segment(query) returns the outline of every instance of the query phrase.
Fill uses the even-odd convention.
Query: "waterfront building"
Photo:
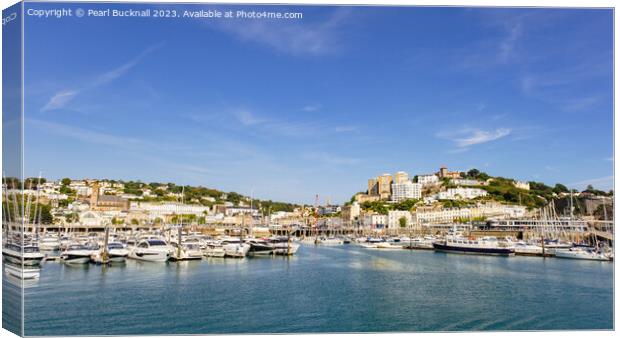
[[[113,195],[100,195],[99,183],[95,181],[92,186],[92,192],[90,196],[90,209],[96,211],[106,211],[119,210],[126,211],[130,209],[129,200],[124,198]]]
[[[403,183],[392,183],[392,194],[391,199],[396,202],[408,199],[420,199],[422,195],[422,184],[418,183],[414,183],[410,181],[406,181]]]
[[[407,173],[403,171],[398,171],[394,176],[394,184],[401,184],[409,181],[408,175]]]
[[[442,200],[450,200],[469,199],[473,199],[478,197],[487,196],[487,191],[477,188],[464,188],[458,187],[456,188],[451,188],[437,194],[437,199]]]
[[[471,218],[471,210],[467,208],[453,208],[431,207],[418,207],[414,213],[412,213],[413,217],[413,223],[417,224],[434,223],[439,223],[452,222],[457,219],[462,219]]]
[[[103,213],[92,211],[91,210],[80,213],[78,217],[79,219],[79,224],[83,226],[90,226],[88,227],[97,226],[103,226],[111,224],[111,217],[105,217]]]
[[[85,197],[92,195],[92,189],[90,186],[82,185],[73,185],[73,184],[69,187],[75,191],[77,196],[87,196]]]
[[[461,176],[461,172],[455,171],[452,172],[448,170],[446,166],[442,166],[437,174],[439,178],[460,178]]]
[[[433,174],[425,174],[423,175],[418,175],[417,178],[417,183],[419,183],[423,185],[424,186],[430,186],[435,185],[439,183],[439,179],[437,175]]]
[[[346,205],[341,208],[341,218],[346,222],[350,222],[355,220],[359,218],[361,209],[360,204],[356,201],[348,205]]]
[[[514,218],[523,217],[527,215],[527,211],[525,206],[513,205],[507,205],[495,202],[490,202],[486,203],[478,203],[476,207],[470,208],[471,212],[471,217],[474,218],[480,217],[501,219],[506,218]]]
[[[393,229],[399,228],[401,227],[400,222],[400,220],[403,216],[406,220],[406,226],[409,227],[412,225],[412,218],[413,220],[412,213],[409,211],[397,210],[391,210],[388,212],[387,219],[388,217],[387,225],[388,223],[388,228]]]
[[[194,215],[197,217],[202,217],[211,210],[209,207],[200,205],[184,204],[176,202],[165,202],[161,203],[153,202],[132,202],[130,210],[133,212],[145,211],[148,215],[148,220],[154,220],[158,218],[165,220],[169,218],[173,215]]]
[[[341,211],[341,207],[337,205],[328,205],[324,206],[319,206],[318,209],[318,214],[321,216],[332,215],[337,213]]]
[[[254,216],[260,215],[259,214],[259,210],[255,208],[251,208],[248,206],[228,206],[230,207],[226,207],[224,214],[227,216],[245,215],[248,214]]]
[[[362,223],[364,227],[367,227],[373,229],[379,229],[384,228],[387,224],[387,215],[383,215],[375,213],[367,213],[362,216]]]

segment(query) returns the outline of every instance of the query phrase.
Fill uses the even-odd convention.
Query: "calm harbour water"
[[[490,257],[437,253],[430,251],[385,251],[364,249],[356,246],[320,247],[304,245],[293,258],[276,257],[248,258],[240,260],[214,258],[202,261],[174,263],[146,263],[129,260],[124,266],[95,266],[73,267],[51,262],[44,264],[39,281],[25,289],[25,335],[163,334],[341,332],[414,331],[508,330],[613,329],[613,263],[531,257]]]

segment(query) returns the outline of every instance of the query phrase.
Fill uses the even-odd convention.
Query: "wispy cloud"
[[[269,121],[266,120],[258,117],[256,115],[249,111],[245,110],[241,110],[239,111],[233,112],[234,117],[243,125],[246,126],[252,126],[265,123]]]
[[[553,172],[559,172],[561,171],[556,168],[549,165],[546,165],[544,168],[545,170]]]
[[[280,118],[258,114],[249,109],[239,109],[224,113],[204,113],[198,114],[196,113],[184,115],[189,119],[195,122],[209,124],[212,128],[214,123],[220,123],[231,129],[236,129],[243,128],[253,132],[258,135],[270,136],[306,137],[309,136],[350,133],[358,131],[359,127],[355,125],[341,125],[333,126],[332,123],[325,123],[315,119],[309,120],[295,120],[291,118]],[[236,123],[230,124],[231,117]]]
[[[464,128],[457,131],[444,131],[436,134],[437,138],[447,139],[453,141],[458,148],[466,148],[475,145],[486,143],[500,139],[511,134],[511,130],[507,128],[498,128],[494,130],[487,130],[468,128]]]
[[[137,56],[128,62],[114,69],[99,75],[94,79],[92,83],[79,87],[71,89],[64,89],[51,96],[47,103],[41,108],[42,112],[50,111],[60,109],[64,107],[72,101],[77,96],[83,92],[94,89],[109,83],[123,76],[133,68],[140,63],[141,60],[149,54],[163,46],[163,42],[158,44],[148,47]]]
[[[516,22],[507,28],[508,32],[507,36],[500,42],[499,49],[499,57],[501,61],[506,62],[512,59],[514,56],[515,49],[518,41],[522,34],[522,27],[521,22]]]
[[[309,21],[305,19],[298,22],[291,20],[258,20],[246,21],[241,24],[238,22],[225,22],[217,26],[222,29],[235,35],[245,41],[252,41],[272,47],[279,51],[296,55],[320,55],[329,54],[339,49],[342,43],[338,37],[338,29],[347,22],[350,15],[351,9],[345,8],[340,8],[333,11],[332,15],[322,21]]]
[[[336,165],[340,166],[343,165],[350,166],[360,164],[361,160],[357,158],[348,157],[335,155],[324,152],[311,152],[303,154],[303,158],[307,160],[322,162],[323,164],[332,165]]]
[[[309,105],[303,106],[301,110],[305,112],[311,112],[320,110],[322,107],[322,105],[320,104],[313,104]]]
[[[358,127],[356,126],[351,125],[349,126],[340,126],[334,127],[333,131],[337,133],[353,132],[358,130]]]
[[[42,111],[47,111],[52,110],[59,109],[63,107],[68,103],[78,94],[78,90],[64,90],[57,93],[49,99],[49,100],[41,110]]]
[[[111,134],[63,124],[35,119],[28,119],[25,121],[26,127],[34,127],[40,130],[51,133],[75,139],[80,141],[110,146],[128,147],[133,146],[147,146],[148,143],[140,139],[129,137],[115,135]]]

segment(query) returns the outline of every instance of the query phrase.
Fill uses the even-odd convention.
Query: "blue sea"
[[[447,331],[480,330],[564,330],[613,328],[613,263],[533,257],[495,257],[451,254],[423,251],[366,249],[352,245],[325,247],[303,245],[296,256],[235,259],[212,258],[201,261],[170,263],[148,263],[129,260],[122,266],[69,266],[54,262],[44,263],[39,281],[29,282],[24,290],[25,335],[91,335],[257,333]],[[3,280],[4,297],[3,316],[18,308],[10,301],[18,290],[5,276]]]

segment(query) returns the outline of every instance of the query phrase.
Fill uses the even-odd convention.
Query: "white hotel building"
[[[397,202],[408,199],[420,199],[422,195],[422,184],[418,183],[414,183],[410,181],[407,181],[403,183],[396,183],[392,184],[392,200]]]
[[[417,179],[418,183],[422,185],[423,186],[427,186],[434,185],[438,184],[439,180],[438,175],[437,177],[434,173],[429,175],[418,175]]]
[[[198,217],[205,216],[205,212],[209,212],[210,208],[206,206],[185,204],[169,202],[165,203],[135,202],[131,202],[130,211],[144,211],[148,213],[148,218],[152,220],[159,218],[165,219],[166,216],[177,215],[187,215],[192,214]]]
[[[449,209],[441,209],[421,212],[417,212],[413,213],[413,219],[414,223],[418,224],[435,223],[447,223],[452,222],[456,219],[461,218],[470,218],[472,214],[471,210],[467,208],[451,208]]]
[[[485,190],[476,188],[463,188],[460,187],[456,188],[452,188],[442,192],[438,192],[437,199],[442,200],[449,200],[468,199],[472,199],[483,196],[487,196],[487,192]]]

